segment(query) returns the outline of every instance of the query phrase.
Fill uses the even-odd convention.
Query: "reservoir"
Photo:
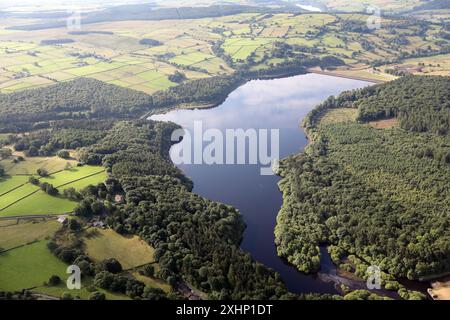
[[[224,133],[226,129],[279,129],[279,152],[281,158],[301,152],[308,142],[304,132],[300,125],[305,115],[317,105],[331,95],[337,95],[344,91],[367,86],[368,82],[316,74],[306,74],[287,78],[268,80],[253,80],[233,91],[220,106],[210,109],[177,110],[151,117],[152,120],[171,121],[178,124],[189,131],[193,130],[194,122],[202,121],[203,130],[217,129]],[[335,268],[324,247],[322,250],[321,272],[317,275],[305,275],[279,257],[274,242],[274,231],[277,215],[282,203],[282,197],[277,185],[280,179],[277,175],[260,175],[260,165],[180,164],[179,166],[187,176],[191,178],[194,184],[194,192],[206,198],[234,206],[241,212],[247,226],[241,245],[242,249],[250,253],[253,258],[278,272],[290,291],[296,293],[337,293],[334,282],[329,279],[334,277]],[[171,151],[175,153],[178,145],[174,145]]]

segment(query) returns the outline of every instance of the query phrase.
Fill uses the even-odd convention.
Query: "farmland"
[[[39,241],[39,242],[18,248],[11,251],[5,252],[0,255],[0,272],[2,276],[0,279],[0,290],[7,290],[12,291],[41,286],[53,275],[57,275],[62,279],[67,278],[66,271],[67,265],[52,255],[46,246],[46,241]]]
[[[49,220],[41,221],[36,220],[32,221],[21,221],[17,223],[14,220],[14,224],[9,225],[0,227],[0,250],[7,250],[23,245],[39,240],[41,240],[52,235],[59,227],[59,223],[53,220]]]
[[[153,257],[154,249],[152,248],[137,236],[127,238],[120,235],[113,231],[114,230],[91,229],[88,237],[85,241],[87,249],[86,251],[89,256],[96,261],[101,261],[110,258],[115,258],[121,263],[124,269],[129,269],[155,262]]]
[[[17,161],[19,162],[12,161],[12,158],[5,159],[0,161],[0,163],[9,175],[13,176],[26,175],[30,175],[35,174],[38,169],[43,169],[50,173],[53,173],[65,169],[68,164],[73,167],[76,163],[76,161],[72,159],[64,159],[57,157],[24,157],[25,161]],[[22,152],[14,152],[13,155],[14,157],[24,156]]]
[[[26,296],[24,289],[56,297],[156,300],[192,298],[233,300],[310,299],[307,290],[321,293],[313,298],[342,298],[321,287],[321,277],[303,277],[298,283],[285,283],[288,268],[267,268],[257,256],[261,250],[276,262],[280,255],[302,272],[320,271],[321,251],[318,246],[327,243],[330,256],[338,269],[349,260],[348,276],[362,278],[367,263],[375,263],[383,269],[382,280],[403,299],[425,298],[397,283],[398,277],[414,280],[447,272],[446,217],[441,212],[448,204],[444,198],[448,189],[444,179],[449,161],[447,112],[448,80],[440,75],[450,75],[449,27],[442,18],[412,20],[406,11],[423,1],[372,0],[373,4],[403,15],[384,15],[377,26],[369,24],[373,16],[364,13],[365,4],[344,0],[316,0],[323,12],[304,12],[294,3],[276,6],[225,6],[187,8],[188,0],[182,8],[173,9],[174,1],[158,2],[168,10],[135,11],[145,7],[130,5],[123,8],[108,7],[103,13],[84,12],[80,28],[69,28],[64,18],[48,18],[47,13],[37,13],[38,18],[2,18],[9,13],[1,11],[0,42],[0,298]],[[170,109],[219,105],[232,91],[250,81],[292,76],[309,72],[376,82],[389,82],[372,91],[370,87],[331,97],[306,117],[305,125],[310,144],[305,153],[282,160],[280,189],[272,188],[278,197],[281,189],[285,200],[274,231],[272,223],[264,242],[251,235],[252,247],[246,252],[247,234],[252,234],[253,222],[227,203],[235,201],[191,191],[201,183],[170,161],[171,133],[180,127],[176,124],[145,119],[151,115]],[[78,265],[83,275],[82,289],[69,292],[65,284],[67,265]],[[305,91],[311,87],[307,101],[316,101],[315,90],[322,86],[341,88],[340,79],[306,74],[328,81],[305,83]],[[276,97],[277,119],[290,101],[282,99],[285,92],[298,89],[285,84]],[[270,205],[257,212],[262,220],[270,210],[273,224],[279,204],[273,211]],[[232,174],[222,179],[209,179],[208,183],[221,183],[224,191]],[[368,298],[369,291],[351,292],[352,298]],[[345,295],[354,288],[334,286],[338,294]],[[251,199],[251,188],[239,193]],[[268,245],[273,247],[275,241],[277,251],[264,252]],[[410,74],[436,76],[412,78]],[[48,281],[54,275],[63,281]],[[303,105],[303,97],[293,103]]]
[[[12,175],[3,178],[0,199],[0,217],[36,215],[59,214],[70,213],[74,208],[77,203],[59,196],[52,196],[47,194],[36,185],[31,184],[28,180],[32,175]],[[59,171],[39,179],[40,183],[48,183],[52,185],[62,193],[65,189],[72,188],[79,190],[89,185],[95,185],[107,179],[106,171],[102,167],[90,166],[82,166],[80,167],[73,167]],[[33,165],[33,158],[26,158],[25,162],[31,162]],[[55,161],[51,157],[50,162]],[[11,172],[6,171],[8,175]]]
[[[30,244],[0,254],[0,272],[2,276],[0,279],[0,290],[15,291],[25,288],[32,289],[33,292],[45,294],[60,298],[64,294],[69,294],[73,297],[79,296],[82,299],[88,299],[93,290],[103,292],[108,300],[125,300],[129,299],[127,296],[110,292],[94,287],[92,279],[88,278],[83,279],[81,290],[68,290],[64,280],[68,277],[66,270],[68,266],[49,252],[47,248],[47,241],[42,240],[31,244]],[[54,275],[58,276],[63,281],[57,285],[46,285],[45,283]],[[54,220],[51,224],[55,224]]]
[[[247,13],[230,16],[190,20],[144,21],[123,21],[88,24],[78,33],[62,28],[4,33],[0,34],[0,67],[2,71],[0,78],[0,92],[5,93],[44,86],[81,77],[94,78],[105,82],[151,94],[178,85],[168,79],[177,71],[184,73],[189,81],[221,74],[230,74],[242,64],[249,64],[256,70],[287,60],[276,52],[276,43],[282,42],[292,46],[302,46],[294,50],[295,55],[303,57],[333,55],[345,61],[349,69],[348,74],[367,68],[375,61],[387,61],[421,50],[434,50],[438,53],[449,41],[438,37],[442,27],[438,23],[430,24],[424,32],[404,21],[405,27],[396,33],[390,32],[399,22],[386,19],[381,20],[382,28],[370,31],[368,35],[348,28],[349,21],[355,25],[365,25],[369,16],[362,14],[333,14],[329,13],[299,14],[273,14]],[[448,74],[448,69],[444,61],[440,67],[426,68],[422,73],[439,74]],[[72,39],[70,43],[54,45],[41,45],[46,39]],[[366,71],[366,76],[381,80],[389,77]],[[225,56],[218,54],[212,48],[219,43],[224,51]],[[141,39],[151,39],[156,45],[144,45]],[[401,50],[395,42],[403,38]],[[434,60],[449,60],[438,55]],[[233,66],[226,62],[231,59]]]

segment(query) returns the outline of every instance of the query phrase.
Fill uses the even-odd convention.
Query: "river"
[[[248,82],[231,93],[224,103],[213,109],[177,110],[151,117],[152,120],[171,121],[192,132],[195,121],[202,121],[203,129],[218,129],[223,132],[227,129],[280,129],[279,145],[281,158],[301,152],[308,142],[300,123],[304,116],[318,104],[331,95],[337,95],[343,91],[368,86],[368,82],[316,74],[306,74],[292,77],[272,80],[256,80]],[[295,293],[338,293],[335,284],[338,280],[335,272],[335,268],[325,248],[321,248],[322,252],[321,270],[318,275],[305,275],[292,266],[284,262],[277,254],[274,242],[274,231],[277,215],[282,203],[282,197],[277,185],[280,178],[274,175],[265,176],[260,174],[260,165],[232,165],[182,164],[178,166],[194,181],[194,192],[206,198],[231,205],[239,209],[247,225],[241,245],[242,249],[250,253],[254,259],[279,272],[288,289]],[[171,151],[173,157],[179,150],[179,145],[174,145]],[[362,283],[351,283],[356,287],[362,287]]]

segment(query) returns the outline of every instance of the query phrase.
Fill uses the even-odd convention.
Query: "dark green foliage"
[[[153,301],[167,300],[166,293],[165,295],[164,291],[159,288],[148,287],[148,286],[144,289],[144,293],[143,298],[147,300],[155,300]]]
[[[354,106],[359,108],[359,115],[358,119],[361,121],[367,121],[394,117],[398,117],[401,127],[408,130],[422,132],[427,131],[438,134],[447,134],[450,129],[450,77],[414,76],[408,76],[389,83],[361,90],[359,94],[360,99],[354,101]]]
[[[344,296],[344,300],[391,300],[390,298],[384,297],[371,292],[367,290],[356,290],[349,293]]]
[[[239,249],[239,245],[244,226],[241,216],[236,210],[228,206],[206,200],[190,192],[192,185],[170,161],[168,154],[171,143],[169,139],[172,132],[177,127],[173,124],[149,121],[119,122],[98,143],[80,150],[80,157],[84,162],[101,163],[111,171],[115,180],[106,183],[107,194],[114,194],[119,191],[125,193],[126,204],[115,209],[107,219],[108,224],[115,230],[123,234],[138,234],[146,241],[156,248],[155,256],[161,268],[156,276],[175,283],[177,279],[183,279],[209,293],[211,297],[218,298],[224,289],[227,296],[237,299],[242,298],[271,298],[283,296],[286,292],[278,275],[252,260],[250,256]],[[99,276],[101,282],[114,282],[109,274]]]
[[[71,43],[76,42],[72,39],[71,39],[65,38],[67,39],[53,39],[43,40],[41,41],[41,45],[58,45]]]
[[[139,270],[139,273],[145,276],[150,277],[154,277],[155,273],[155,269],[153,265],[147,265],[145,266]]]
[[[50,86],[42,88],[22,91],[14,93],[0,95],[0,131],[3,126],[7,127],[13,122],[23,123],[63,119],[71,119],[101,116],[103,118],[107,118],[122,117],[139,114],[149,110],[152,106],[152,100],[150,96],[144,93],[108,84],[94,79],[81,78],[72,81],[60,83]]]
[[[54,196],[58,195],[59,191],[53,185],[46,182],[45,182],[41,184],[40,185],[41,190],[52,196]]]
[[[304,125],[310,132],[315,133],[321,117],[328,109],[341,107],[358,108],[358,120],[362,122],[397,117],[401,127],[407,130],[422,132],[430,132],[436,134],[447,134],[450,130],[450,77],[434,76],[406,76],[391,82],[342,93],[337,97],[331,97],[308,114],[304,121]]]
[[[325,125],[320,125],[320,118],[329,108],[348,107],[356,103],[361,108],[380,105],[374,97],[396,98],[390,92],[394,92],[412,101],[403,107],[410,115],[408,119],[419,119],[428,128],[433,128],[448,100],[442,99],[442,81],[449,81],[445,78],[411,77],[383,85],[346,93],[337,98],[330,98],[311,113],[305,120],[308,134],[313,140],[306,153],[286,159],[282,164],[280,188],[283,192],[284,203],[278,219],[276,238],[279,254],[284,256],[302,270],[309,271],[317,270],[318,245],[322,243],[338,245],[329,249],[333,260],[338,261],[345,252],[355,254],[368,264],[376,264],[392,275],[417,279],[448,272],[450,268],[450,186],[448,182],[450,175],[450,139],[448,135],[441,136],[430,133],[411,132],[400,129],[375,129],[366,125],[348,122]],[[422,99],[420,107],[413,100],[427,81],[436,85],[435,98],[423,92],[430,100]],[[362,275],[361,262],[356,267],[356,274]],[[434,104],[439,100],[444,104],[438,107]]]
[[[91,300],[102,301],[106,299],[105,294],[101,292],[96,291],[92,293],[91,293],[88,299]]]
[[[205,79],[194,80],[168,89],[164,91],[156,92],[153,96],[154,107],[162,108],[163,107],[170,107],[179,104],[188,104],[192,103],[209,104],[214,103],[214,104],[222,102],[228,95],[233,90],[243,83],[243,81],[240,77],[232,76],[216,76]]]
[[[364,21],[357,20],[353,20],[347,19],[349,20],[344,20],[341,26],[341,30],[348,32],[360,33],[365,34],[370,33],[373,31],[366,25],[368,24]]]
[[[175,71],[175,73],[169,76],[168,79],[173,82],[178,83],[180,83],[186,80],[187,79],[184,73],[178,72],[180,71]]]
[[[56,128],[34,131],[26,135],[20,136],[12,136],[8,139],[8,143],[12,144],[16,151],[25,151],[28,156],[47,156],[54,155],[57,150],[61,150],[61,153],[56,152],[57,156],[63,156],[63,158],[69,158],[69,153],[60,149],[75,149],[93,144],[97,142],[106,135],[105,134],[104,130],[111,128],[108,126],[96,126],[94,125],[90,127],[75,128],[77,127],[63,128]],[[81,123],[75,122],[73,126]]]
[[[115,274],[105,271],[103,271],[96,274],[94,281],[95,286],[103,289],[126,294],[133,298],[142,296],[144,292],[145,285],[131,277],[125,275]]]
[[[70,154],[69,151],[65,150],[61,150],[57,152],[57,156],[61,158],[66,159],[70,158]]]
[[[118,261],[114,258],[108,258],[110,259],[106,259],[101,262],[98,267],[100,271],[106,271],[114,274],[122,272],[122,267],[119,261]]]
[[[60,277],[56,275],[52,275],[49,279],[48,281],[48,285],[53,286],[55,286],[61,283],[61,281]]]
[[[140,121],[133,123],[118,122],[109,132],[107,136],[96,144],[80,150],[79,155],[80,161],[89,164],[102,164],[117,178],[124,176],[167,175],[175,176],[187,183],[189,183],[178,168],[174,167],[169,158],[168,153],[171,146],[170,136],[172,131],[178,126],[168,123],[161,123],[150,121]]]
[[[78,217],[83,217],[87,218],[94,215],[98,215],[102,214],[105,209],[102,202],[95,199],[92,195],[88,195],[84,192],[76,193],[71,190],[65,190],[64,194],[69,198],[76,199],[82,199],[78,204],[76,208],[74,209],[73,214]],[[83,197],[84,194],[84,199]]]

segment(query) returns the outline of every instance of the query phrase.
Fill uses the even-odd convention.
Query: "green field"
[[[46,182],[51,184],[58,188],[64,186],[64,188],[72,182],[76,182],[77,180],[96,175],[102,174],[96,178],[106,180],[106,175],[105,171],[103,167],[94,166],[90,166],[86,165],[86,166],[75,167],[58,172],[51,175],[40,179],[42,183]]]
[[[17,188],[22,185],[28,182],[29,177],[27,176],[7,176],[0,178],[0,197],[2,196],[6,193],[11,191],[12,189]]]
[[[66,270],[67,265],[51,254],[47,247],[47,241],[39,241],[39,242],[21,247],[10,251],[6,252],[0,254],[0,284],[0,290],[12,291],[41,286],[53,275],[58,275],[62,280],[67,278]]]
[[[36,174],[37,169],[44,169],[48,172],[51,173],[62,170],[66,167],[68,163],[72,166],[76,165],[77,162],[74,160],[70,160],[64,159],[57,157],[25,157],[25,160],[14,163],[11,159],[7,159],[0,161],[0,163],[6,171],[8,175],[31,175]],[[24,155],[18,152],[13,155]]]
[[[175,85],[166,79],[177,69],[165,64],[156,71],[155,67],[161,66],[162,62],[139,56],[132,56],[124,54],[114,55],[114,59],[105,60],[98,57],[90,57],[80,58],[71,55],[73,50],[60,46],[46,47],[30,43],[26,46],[17,42],[0,40],[0,67],[5,68],[0,77],[0,92],[6,93],[48,85],[56,82],[69,80],[79,77],[90,77],[113,84],[150,93]],[[137,75],[152,71],[158,73],[158,78],[148,80]],[[85,37],[79,40],[90,42],[89,37]],[[49,48],[44,53],[42,48]],[[139,45],[136,49],[142,49]]]
[[[30,243],[37,240],[41,240],[47,237],[52,235],[61,225],[55,220],[48,220],[46,221],[29,221],[21,222],[17,224],[13,224],[8,226],[0,226],[0,250],[8,250],[24,244]]]
[[[87,299],[91,293],[88,288],[92,287],[97,291],[104,292],[107,300],[128,300],[128,297],[122,294],[112,293],[92,286],[93,282],[91,278],[82,278],[82,288],[79,290],[71,290],[67,289],[65,282],[69,275],[66,273],[67,265],[56,257],[47,249],[47,241],[43,240],[38,242],[5,252],[0,254],[0,273],[3,275],[0,278],[0,290],[9,291],[18,291],[25,288],[32,289],[32,292],[47,294],[59,298],[65,293],[69,294],[73,297],[79,297],[82,299]],[[45,286],[44,284],[52,275],[56,275],[60,277],[62,281],[58,286]]]
[[[337,109],[333,109],[327,112],[320,120],[320,124],[322,125],[326,125],[334,123],[340,123],[349,121],[353,123],[356,119],[357,115],[357,109],[351,108],[339,108]]]
[[[37,186],[27,183],[29,176],[12,176],[12,177],[4,179],[5,185],[0,182],[1,191],[0,200],[0,217],[23,216],[35,215],[60,214],[70,213],[75,207],[76,203],[60,196],[50,196],[43,191]],[[72,168],[57,172],[47,177],[39,179],[42,183],[46,182],[51,184],[59,190],[61,195],[65,189],[72,188],[79,190],[91,185],[95,185],[104,181],[107,179],[107,174],[102,167],[92,166],[82,166]]]
[[[143,282],[146,286],[150,286],[150,287],[162,289],[164,292],[168,293],[172,291],[171,286],[165,282],[161,280],[144,276],[138,273],[139,272],[135,272],[131,274],[139,281]]]
[[[154,249],[137,236],[129,237],[125,237],[112,230],[91,229],[91,235],[85,239],[87,254],[95,261],[101,261],[108,258],[115,258],[121,263],[124,269],[128,269],[151,263],[155,261],[153,257],[154,253]]]
[[[107,22],[95,27],[99,31],[113,32],[109,35],[91,34],[70,36],[74,43],[58,46],[40,45],[40,41],[47,39],[41,31],[30,31],[22,33],[0,33],[0,93],[6,93],[43,86],[80,77],[90,77],[116,85],[142,91],[150,94],[174,86],[167,78],[176,71],[184,72],[189,79],[232,73],[234,66],[229,66],[222,57],[213,53],[213,45],[220,40],[225,53],[236,64],[244,63],[252,54],[261,65],[253,69],[267,67],[268,61],[262,60],[267,55],[273,64],[275,57],[271,57],[276,41],[318,50],[325,54],[338,56],[351,66],[362,64],[367,68],[370,61],[396,59],[403,53],[412,53],[429,47],[434,50],[442,49],[449,42],[439,36],[443,26],[434,22],[430,24],[424,34],[418,36],[422,31],[417,26],[407,25],[403,28],[397,28],[396,24],[401,20],[390,20],[386,17],[382,22],[384,27],[368,33],[352,32],[344,28],[347,21],[366,24],[369,15],[358,13],[308,13],[296,15],[287,13],[268,15],[260,13],[247,13],[230,16],[189,20],[134,21],[120,22]],[[375,0],[384,9],[399,10],[413,6],[418,0],[399,1],[385,0]],[[365,6],[347,0],[331,1],[323,0],[330,7],[354,10]],[[449,69],[445,66],[428,68],[424,72],[431,74],[448,74]],[[161,45],[151,47],[139,44],[139,39],[148,38],[160,41]],[[66,28],[53,29],[53,36],[67,37]],[[406,41],[400,48],[389,43],[399,37]],[[360,46],[366,40],[371,46],[367,51]],[[389,32],[391,25],[399,30],[394,34]],[[188,74],[194,67],[197,74]],[[310,54],[301,49],[306,56]]]

